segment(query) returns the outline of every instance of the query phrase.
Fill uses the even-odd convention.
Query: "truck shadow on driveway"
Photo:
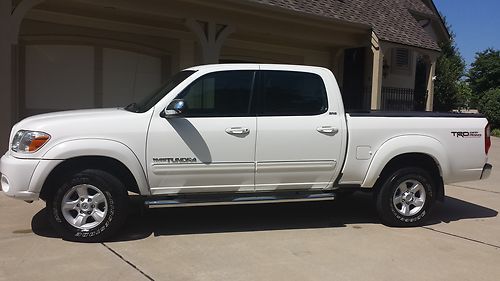
[[[316,202],[220,206],[170,208],[149,210],[142,208],[141,201],[133,200],[133,209],[124,227],[110,242],[138,240],[143,239],[152,235],[158,236],[216,233],[243,232],[274,230],[333,228],[350,226],[357,227],[356,224],[380,224],[370,194],[358,193],[342,198],[335,202]],[[465,219],[477,219],[494,217],[498,215],[498,211],[448,196],[444,203],[437,203],[431,215],[427,220],[426,225],[448,223]],[[32,229],[34,233],[41,236],[57,238],[58,236],[52,229],[46,217],[44,208],[32,218]]]

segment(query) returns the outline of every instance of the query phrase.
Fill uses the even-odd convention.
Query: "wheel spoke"
[[[417,183],[415,184],[411,187],[410,192],[415,193],[419,191],[421,187],[420,183]]]
[[[402,182],[397,188],[397,190],[398,190],[402,193],[408,190],[408,188],[406,182]]]
[[[413,203],[413,204],[415,207],[419,207],[423,206],[425,201],[421,198],[416,198]]]
[[[402,205],[401,212],[406,216],[408,216],[410,213],[410,206],[408,204],[404,203]]]
[[[404,214],[405,210],[405,205],[403,202],[401,205],[401,208],[398,208],[399,212],[403,214]]]
[[[76,208],[76,206],[79,202],[79,200],[74,200],[76,201],[72,201],[64,202],[62,208],[62,209],[66,211],[73,210],[77,209]]]
[[[105,196],[101,193],[96,193],[95,195],[91,197],[92,201],[97,204],[105,202]]]
[[[78,214],[76,218],[74,218],[73,223],[73,225],[80,227],[84,224],[85,224],[86,220],[87,220],[87,216],[86,216],[83,214]]]
[[[101,222],[103,221],[105,216],[105,212],[99,210],[95,210],[93,214],[92,213],[92,217],[96,220],[94,221]]]
[[[393,200],[394,204],[397,204],[395,205],[402,203],[402,198],[403,200],[401,193],[400,195],[395,197]]]
[[[76,188],[76,191],[79,197],[81,197],[86,198],[88,195],[88,190],[86,186],[80,186]]]

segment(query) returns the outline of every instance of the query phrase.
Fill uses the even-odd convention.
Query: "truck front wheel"
[[[376,205],[379,216],[383,223],[389,226],[416,226],[420,225],[428,214],[435,200],[432,177],[424,170],[418,167],[410,167],[397,170],[386,177],[376,197]]]
[[[81,242],[94,242],[101,241],[111,235],[124,223],[126,216],[128,197],[126,189],[118,179],[109,173],[99,170],[88,169],[74,175],[60,186],[47,200],[47,208],[50,222],[61,235],[63,239]]]

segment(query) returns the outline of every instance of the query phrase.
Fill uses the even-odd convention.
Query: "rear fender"
[[[439,168],[441,176],[445,179],[449,173],[449,162],[445,154],[445,149],[439,141],[432,137],[419,135],[407,135],[393,138],[385,142],[376,152],[373,157],[362,185],[362,187],[366,187],[370,188],[374,186],[383,169],[392,159],[400,155],[410,153],[420,153],[428,155],[433,158]]]

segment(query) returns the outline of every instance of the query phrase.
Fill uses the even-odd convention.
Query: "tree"
[[[490,123],[494,128],[498,128],[500,124],[500,87],[495,89],[491,89],[483,93],[481,100],[479,101],[478,108],[481,113],[485,114],[487,118]]]
[[[468,110],[471,108],[474,103],[474,96],[470,87],[469,83],[466,81],[459,81],[457,86],[458,86],[457,107],[459,109],[464,109]]]
[[[454,39],[455,35],[451,32],[450,39],[440,43],[441,54],[436,63],[436,76],[434,100],[434,111],[449,111],[458,107],[459,105],[459,87],[460,79],[465,75],[465,62],[456,46]],[[446,24],[450,31],[452,27]]]
[[[474,95],[476,95],[478,100],[483,96],[486,91],[500,87],[500,50],[496,50],[489,48],[482,52],[476,53],[475,61],[472,64],[468,74],[468,79],[469,83]]]

